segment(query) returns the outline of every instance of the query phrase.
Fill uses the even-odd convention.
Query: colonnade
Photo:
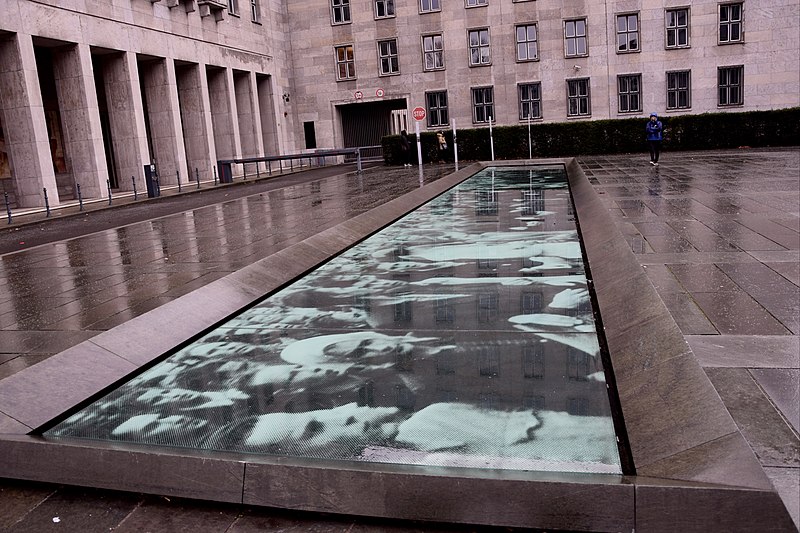
[[[0,179],[17,207],[43,206],[46,188],[51,207],[76,196],[77,184],[84,199],[104,196],[108,187],[118,190],[132,190],[136,181],[140,190],[144,189],[144,165],[155,163],[161,186],[194,179],[196,171],[204,178],[210,178],[217,159],[263,156],[279,152],[272,76],[245,67],[217,65],[92,46],[85,43],[57,41],[19,33],[0,33],[0,168]]]

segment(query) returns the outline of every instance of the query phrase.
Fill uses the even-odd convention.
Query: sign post
[[[488,116],[489,122],[489,128],[490,142],[491,156],[491,160],[493,161],[495,160],[494,149],[493,137],[492,126],[492,116],[490,115]]]
[[[417,145],[417,150],[418,164],[421,168],[422,164],[422,155],[420,137],[420,127],[419,125],[420,121],[424,120],[426,116],[425,108],[419,106],[414,108],[412,112],[412,116],[415,120],[415,129]]]
[[[458,161],[458,150],[457,137],[456,120],[452,119],[453,142],[454,154],[454,162],[456,170],[460,169],[459,168]]]

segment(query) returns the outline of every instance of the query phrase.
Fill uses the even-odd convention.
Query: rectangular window
[[[493,87],[485,87],[483,88],[473,88],[472,91],[473,115],[473,123],[487,123],[495,118],[493,107]]]
[[[684,48],[689,47],[689,8],[680,8],[676,9],[667,10],[665,19],[666,27],[666,48]]]
[[[488,0],[466,0],[466,7],[475,7],[488,5]]]
[[[375,0],[375,18],[387,18],[395,16],[395,11],[394,0]]]
[[[632,52],[637,52],[640,50],[639,45],[639,33],[638,14],[626,14],[617,16],[617,53]]]
[[[428,35],[422,37],[424,59],[423,66],[425,71],[439,70],[444,68],[443,38],[441,34],[434,35]]]
[[[478,359],[479,375],[482,376],[494,377],[499,375],[499,355],[496,346],[489,345],[478,349]]]
[[[424,13],[437,11],[441,11],[441,0],[420,0],[420,13]]]
[[[260,11],[259,0],[250,0],[251,14],[251,18],[252,22],[260,23]]]
[[[446,91],[438,91],[426,93],[428,127],[445,126],[449,124],[447,93]]]
[[[498,319],[499,307],[499,295],[496,293],[489,293],[485,294],[479,294],[477,301],[477,318],[479,323],[493,322]]]
[[[589,355],[586,353],[573,348],[568,348],[568,366],[567,373],[569,381],[586,381],[590,371]]]
[[[618,76],[618,109],[620,113],[639,112],[642,110],[641,103],[641,74],[627,75]]]
[[[589,78],[567,80],[568,102],[568,116],[586,116],[591,115],[589,87]]]
[[[519,105],[519,114],[520,120],[537,119],[542,118],[541,105],[541,85],[538,81],[534,83],[527,83],[518,85]]]
[[[335,47],[337,74],[337,80],[348,80],[355,79],[356,77],[354,62],[354,54],[352,45]]]
[[[351,23],[350,6],[350,0],[331,0],[332,12],[332,20],[333,24]]]
[[[542,189],[533,189],[526,191],[522,191],[522,216],[535,216],[541,212],[546,210],[545,207],[545,197]]]
[[[237,17],[239,12],[238,7],[238,0],[228,0],[228,13],[233,15],[237,15]]]
[[[588,49],[586,31],[586,19],[577,19],[575,20],[569,20],[565,21],[565,57],[571,57],[588,56]]]
[[[516,35],[517,61],[531,61],[538,60],[538,47],[537,24],[528,24],[516,26]]]
[[[719,97],[718,106],[736,106],[743,105],[743,89],[742,85],[743,79],[743,66],[734,66],[732,67],[720,67],[718,70],[718,85]]]
[[[470,30],[468,34],[469,39],[470,59],[470,66],[483,65],[487,65],[491,63],[490,54],[489,31],[487,27],[482,29]]]
[[[523,346],[523,376],[527,379],[543,379],[545,370],[544,365],[544,349],[542,345]]]
[[[667,72],[667,109],[687,109],[691,107],[690,92],[690,86],[691,80],[690,71],[680,71],[676,72]]]
[[[380,70],[380,75],[390,75],[399,73],[399,64],[397,44],[397,39],[389,39],[391,40],[378,41],[378,47]]]
[[[721,4],[719,7],[719,41],[721,44],[726,43],[737,43],[743,41],[743,22],[742,17],[743,7],[743,3],[734,3],[730,4]]]

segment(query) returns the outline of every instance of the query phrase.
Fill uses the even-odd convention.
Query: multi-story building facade
[[[316,127],[318,140],[339,145],[371,130],[362,127],[388,111],[424,107],[427,115],[421,126],[431,128],[448,127],[454,118],[460,128],[487,125],[490,120],[499,125],[525,124],[528,120],[550,122],[644,116],[650,113],[698,113],[773,109],[797,106],[800,101],[797,34],[800,11],[797,0],[766,0],[681,2],[670,0],[607,0],[602,2],[551,0],[321,0],[310,3],[288,3],[292,40],[292,62],[298,121]],[[373,128],[398,127],[398,120],[381,119]],[[411,121],[400,119],[399,128]]]
[[[704,0],[694,3],[671,0],[606,0],[602,2],[545,0],[0,0],[0,182],[17,206],[44,205],[43,189],[49,189],[51,205],[75,196],[77,184],[86,198],[103,196],[107,187],[126,190],[143,177],[143,165],[155,162],[163,185],[197,172],[209,176],[217,159],[263,156],[311,149],[378,144],[381,136],[410,126],[409,111],[419,106],[427,111],[422,128],[466,127],[516,124],[635,117],[655,112],[671,114],[778,109],[800,105],[799,59],[800,0]]]

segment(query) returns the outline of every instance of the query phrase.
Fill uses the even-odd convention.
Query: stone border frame
[[[789,514],[607,210],[574,158],[476,163],[320,233],[0,381],[0,477],[69,484],[252,505],[391,518],[573,530],[686,531],[795,530]],[[195,338],[248,305],[283,286],[488,166],[565,165],[574,205],[613,368],[616,385],[636,475],[621,476],[484,470],[312,460],[139,446],[104,442],[53,442],[30,433],[127,380],[127,376]]]

